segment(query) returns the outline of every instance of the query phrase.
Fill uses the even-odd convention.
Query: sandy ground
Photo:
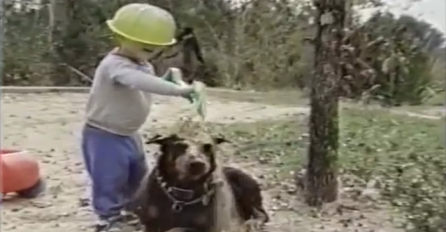
[[[2,99],[2,124],[3,147],[11,149],[25,149],[37,157],[41,164],[42,175],[47,181],[48,189],[46,194],[39,198],[31,200],[10,199],[2,203],[2,221],[1,230],[7,232],[67,232],[92,231],[91,226],[94,221],[94,217],[88,207],[80,207],[78,199],[86,193],[87,183],[79,151],[79,137],[86,94],[67,94],[46,94],[3,94]],[[308,216],[309,209],[288,193],[290,187],[283,181],[269,186],[265,192],[268,209],[274,212],[271,225],[272,231],[301,231],[305,232],[318,231],[354,231],[397,232],[390,225],[386,214],[381,213],[382,209],[364,207],[360,209],[351,210],[343,215],[324,217],[320,218]],[[303,114],[307,112],[306,108],[265,105],[243,102],[231,102],[210,98],[208,121],[227,123],[245,121],[253,121],[270,118],[275,119],[295,114]],[[154,107],[153,112],[144,129],[149,132],[154,125],[161,126],[167,126],[174,122],[179,116],[191,114],[190,106],[181,99],[167,98],[158,98]],[[238,163],[254,175],[259,176],[272,171],[266,166],[260,166],[251,160]],[[269,182],[266,178],[263,182]]]
[[[3,148],[20,149],[27,149],[41,161],[41,170],[48,183],[48,191],[46,195],[38,199],[25,201],[14,199],[3,202],[2,230],[6,232],[27,232],[31,231],[40,232],[74,232],[88,230],[94,219],[89,209],[79,207],[79,199],[86,191],[86,182],[80,155],[79,154],[79,135],[82,122],[83,111],[86,98],[86,94],[9,94],[2,97]],[[300,108],[289,108],[259,105],[250,103],[222,103],[210,98],[211,105],[209,109],[209,121],[220,122],[243,121],[253,121],[263,118],[275,118],[301,112]],[[191,114],[191,108],[184,100],[171,98],[164,98],[157,100],[150,119],[144,130],[149,131],[152,124],[169,126],[178,117]]]

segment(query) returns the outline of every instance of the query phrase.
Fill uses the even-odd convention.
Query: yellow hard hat
[[[122,7],[117,11],[112,19],[107,21],[108,27],[116,34],[123,37],[128,40],[145,44],[152,45],[166,46],[174,44],[176,42],[175,37],[176,24],[172,15],[164,9],[148,4],[132,3],[133,4],[128,4]]]

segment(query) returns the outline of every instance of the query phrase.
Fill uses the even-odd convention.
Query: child
[[[92,204],[95,212],[100,220],[96,227],[97,232],[125,231],[125,227],[129,227],[123,218],[122,213],[126,204],[135,192],[147,169],[141,140],[137,132],[145,122],[150,110],[152,98],[151,94],[178,96],[189,98],[195,92],[194,87],[176,85],[154,75],[153,67],[146,61],[164,47],[175,43],[174,37],[176,26],[173,18],[170,13],[160,8],[147,4],[128,4],[119,9],[112,20],[107,21],[108,26],[114,33],[119,41],[119,46],[105,57],[97,67],[86,107],[86,123],[82,133],[82,150],[86,168],[92,181]]]

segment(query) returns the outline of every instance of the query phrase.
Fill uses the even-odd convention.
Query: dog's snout
[[[200,161],[194,161],[190,163],[189,164],[189,169],[190,173],[194,174],[198,174],[202,173],[205,169],[206,168],[206,164],[204,162]]]

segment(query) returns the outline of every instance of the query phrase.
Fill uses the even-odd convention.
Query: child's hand
[[[194,98],[195,90],[193,86],[183,86],[181,87],[185,89],[183,96],[182,94],[182,97],[186,99],[191,103],[195,102],[194,101]]]
[[[196,81],[194,81],[192,85],[184,85],[183,88],[190,89],[190,91],[185,91],[188,92],[184,94],[183,97],[187,99],[190,103],[193,103],[197,101],[201,92],[202,92],[205,87],[205,86],[202,82]]]

